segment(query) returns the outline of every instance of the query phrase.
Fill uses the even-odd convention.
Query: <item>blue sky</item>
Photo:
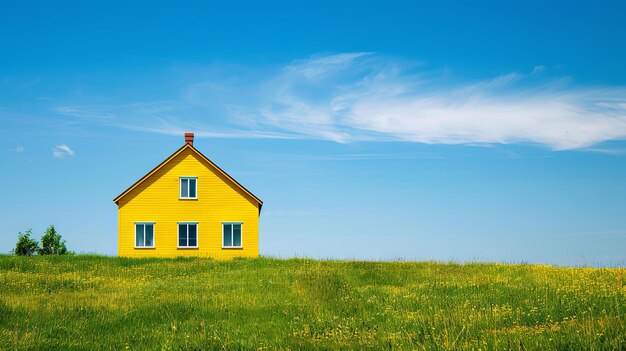
[[[116,254],[116,208],[112,199],[182,145],[184,131],[195,131],[197,148],[264,200],[260,243],[262,255],[286,257],[526,262],[571,265],[626,265],[626,49],[625,3],[621,2],[538,2],[360,2],[180,3],[174,5],[151,2],[55,3],[25,2],[0,4],[0,200],[0,252],[12,250],[18,232],[32,227],[37,236],[53,223],[74,251]]]

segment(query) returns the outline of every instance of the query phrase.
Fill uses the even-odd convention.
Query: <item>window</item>
[[[197,223],[193,222],[188,223],[178,223],[178,248],[198,248],[197,235]]]
[[[223,225],[223,248],[242,248],[242,222],[224,222]]]
[[[197,199],[197,177],[180,177],[180,199]]]
[[[135,246],[137,248],[154,248],[154,223],[135,223],[135,229],[136,233]]]

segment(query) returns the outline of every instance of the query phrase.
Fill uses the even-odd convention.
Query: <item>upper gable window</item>
[[[180,177],[180,199],[197,199],[197,177]]]

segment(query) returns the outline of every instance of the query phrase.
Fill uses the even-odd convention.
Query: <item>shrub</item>
[[[53,225],[48,227],[45,233],[41,238],[41,247],[38,251],[40,255],[61,254],[67,254],[67,249],[65,244],[65,240],[61,241],[61,235],[57,233]]]
[[[39,249],[37,241],[31,238],[32,233],[32,229],[28,229],[24,233],[18,232],[18,240],[15,247],[14,252],[16,255],[29,256],[35,254]]]

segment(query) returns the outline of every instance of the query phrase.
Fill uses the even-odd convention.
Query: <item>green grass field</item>
[[[0,256],[0,349],[180,350],[193,349],[313,349],[509,350],[626,350],[626,269],[564,268],[530,265],[354,262],[309,260],[245,259],[223,262],[204,259],[132,259],[80,255],[76,256],[38,257]]]

